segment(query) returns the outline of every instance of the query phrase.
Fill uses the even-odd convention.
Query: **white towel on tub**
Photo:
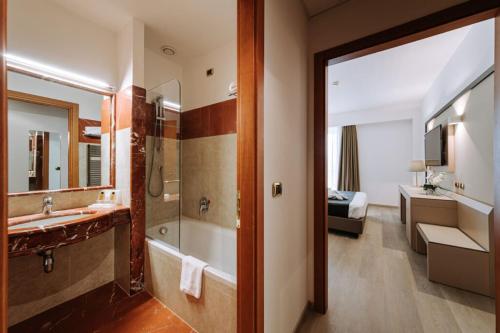
[[[194,257],[190,256],[184,256],[182,260],[182,264],[180,284],[180,290],[183,292],[196,298],[200,298],[201,294],[202,284],[202,276],[204,268],[209,265],[208,264]]]

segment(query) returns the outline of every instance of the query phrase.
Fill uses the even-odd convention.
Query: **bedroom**
[[[302,330],[312,332],[336,322],[338,331],[437,331],[492,332],[495,326],[494,284],[492,270],[494,257],[492,240],[493,192],[493,97],[494,21],[487,20],[422,40],[328,66],[326,84],[328,118],[327,152],[328,206],[328,301],[335,310],[327,316],[310,318]],[[359,312],[371,315],[359,316]]]

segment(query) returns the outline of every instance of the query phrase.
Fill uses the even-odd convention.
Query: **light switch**
[[[281,182],[274,182],[272,185],[272,196],[274,197],[278,197],[282,195],[283,187]]]

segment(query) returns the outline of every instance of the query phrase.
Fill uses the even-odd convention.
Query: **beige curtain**
[[[339,178],[338,183],[339,190],[344,191],[360,191],[359,170],[357,135],[356,126],[352,125],[350,126],[344,126],[342,129],[342,134],[340,152]]]

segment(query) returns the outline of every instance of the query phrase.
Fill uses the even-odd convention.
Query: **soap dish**
[[[88,206],[89,209],[97,209],[95,210],[102,209],[108,209],[115,208],[116,206],[116,204],[112,203],[95,203]]]

